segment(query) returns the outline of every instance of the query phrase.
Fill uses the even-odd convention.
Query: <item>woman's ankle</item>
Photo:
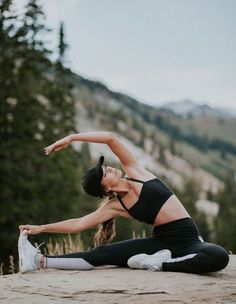
[[[45,264],[46,260],[45,262],[46,257],[45,259],[44,255],[41,255],[40,260],[40,269],[45,269],[46,267],[46,262]]]
[[[36,265],[39,270],[41,269],[45,269],[45,266],[44,255],[40,253],[37,253],[35,257],[35,261]]]

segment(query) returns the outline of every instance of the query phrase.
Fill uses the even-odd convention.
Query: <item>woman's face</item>
[[[115,169],[117,168],[109,167],[102,166],[103,172],[103,177],[101,181],[101,185],[104,186],[105,190],[106,191],[110,191],[110,189],[118,184],[122,176],[122,174],[121,170]]]

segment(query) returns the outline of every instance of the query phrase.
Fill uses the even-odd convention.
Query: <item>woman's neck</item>
[[[120,195],[122,195],[122,196],[126,194],[130,191],[131,187],[129,181],[126,179],[122,178],[117,186],[116,186],[111,190],[113,191]]]

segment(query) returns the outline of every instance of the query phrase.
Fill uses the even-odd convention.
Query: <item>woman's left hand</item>
[[[19,228],[21,233],[28,235],[29,234],[38,234],[42,232],[42,226],[38,225],[20,225]]]
[[[65,136],[67,137],[60,139],[62,140],[57,141],[51,145],[47,147],[44,148],[45,154],[47,155],[54,151],[55,151],[55,152],[60,150],[69,146],[72,141],[70,136]]]

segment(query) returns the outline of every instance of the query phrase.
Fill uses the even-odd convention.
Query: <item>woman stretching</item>
[[[70,135],[45,148],[45,155],[65,148],[74,141],[90,142],[108,145],[112,152],[117,156],[126,174],[123,178],[121,170],[103,165],[104,157],[100,157],[96,166],[89,169],[83,174],[81,183],[85,191],[90,195],[101,198],[105,196],[109,198],[103,205],[94,212],[83,217],[45,225],[23,225],[19,226],[21,232],[18,243],[20,272],[26,272],[36,270],[41,268],[70,269],[86,270],[103,265],[114,265],[131,268],[194,273],[204,273],[217,271],[223,269],[228,263],[229,257],[225,249],[215,244],[204,242],[193,220],[175,195],[161,180],[143,167],[121,141],[114,135],[108,132],[90,132]],[[100,228],[96,236],[98,246],[89,251],[53,256],[45,256],[40,253],[39,249],[32,246],[28,240],[26,235],[44,233],[78,233],[100,224]],[[152,236],[143,238],[129,240],[108,244],[114,236],[113,220],[117,215],[147,223],[153,226]]]

